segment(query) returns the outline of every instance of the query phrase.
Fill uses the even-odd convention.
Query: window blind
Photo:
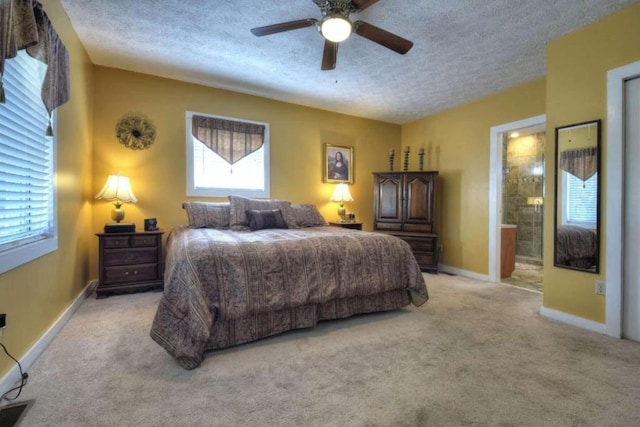
[[[12,96],[7,96],[6,104],[0,104],[0,252],[33,242],[51,237],[55,232],[54,214],[53,161],[53,137],[45,135],[49,122],[49,117],[41,99],[41,89],[46,66],[20,50],[16,57],[6,61],[3,78],[5,91]]]
[[[568,201],[567,206],[568,210],[567,215],[567,220],[569,224],[587,225],[595,227],[597,219],[597,172],[590,178],[585,181],[565,172],[567,176],[567,195]]]

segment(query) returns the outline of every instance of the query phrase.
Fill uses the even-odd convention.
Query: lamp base
[[[135,232],[135,223],[125,223],[122,222],[118,223],[111,223],[105,224],[104,233],[122,233]]]

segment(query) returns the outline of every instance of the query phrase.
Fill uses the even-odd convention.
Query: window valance
[[[597,147],[592,147],[588,148],[564,151],[560,153],[560,168],[583,181],[585,181],[592,177],[597,171]]]
[[[232,165],[248,155],[260,149],[264,145],[265,126],[259,124],[229,120],[218,118],[194,115],[192,118],[192,132],[193,136]]]
[[[41,96],[50,118],[53,110],[67,102],[70,98],[69,69],[69,59],[67,50],[54,29],[41,4],[36,0],[1,0],[0,5],[0,103],[5,103],[6,97],[2,83],[5,60],[16,57],[18,50],[25,49],[30,56],[46,64],[47,68],[42,87]],[[48,136],[52,134],[51,123],[47,130]]]

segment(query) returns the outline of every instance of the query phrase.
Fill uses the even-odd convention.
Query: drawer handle
[[[119,245],[120,244],[120,240],[116,240],[114,241],[115,245]]]

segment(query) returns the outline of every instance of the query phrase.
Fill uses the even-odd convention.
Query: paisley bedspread
[[[412,303],[418,307],[429,299],[422,273],[408,245],[394,236],[325,226],[296,229],[269,229],[254,231],[235,231],[207,228],[196,229],[182,226],[172,230],[168,239],[164,292],[151,329],[151,337],[171,354],[186,369],[195,368],[201,363],[207,350],[250,341],[291,329],[312,326],[320,320],[345,317],[353,314],[393,309]]]

